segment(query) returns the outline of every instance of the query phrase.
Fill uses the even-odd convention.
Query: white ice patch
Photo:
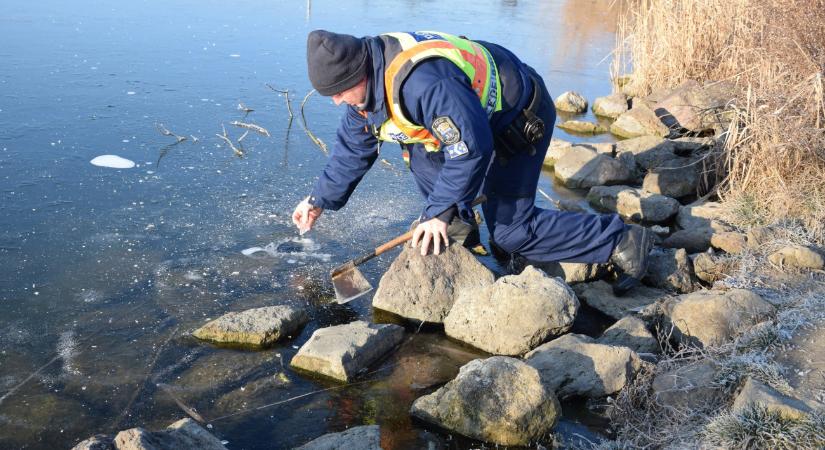
[[[229,56],[233,58],[238,58],[242,55],[238,54],[230,54]]]
[[[311,239],[305,238],[290,238],[277,243],[273,242],[263,247],[253,247],[242,250],[241,252],[244,256],[253,257],[257,257],[259,253],[264,253],[276,258],[286,259],[288,263],[293,264],[298,259],[317,259],[326,262],[330,261],[332,255],[318,252],[321,246]],[[282,246],[291,247],[295,251],[281,251]]]
[[[135,167],[135,163],[132,161],[121,157],[116,155],[102,155],[96,157],[90,161],[93,165],[101,167],[113,168],[120,169],[127,169]]]
[[[79,370],[73,367],[73,358],[77,352],[77,343],[74,331],[70,330],[62,333],[59,338],[56,349],[57,354],[61,357],[63,364],[63,371],[68,374],[78,375],[80,374]]]

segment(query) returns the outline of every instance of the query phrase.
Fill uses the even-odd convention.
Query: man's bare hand
[[[447,233],[448,224],[436,218],[434,218],[420,224],[414,229],[412,240],[412,247],[417,247],[420,240],[421,248],[421,255],[425,256],[428,252],[430,244],[432,243],[435,255],[439,255],[442,243],[445,247],[449,244]]]
[[[293,222],[296,226],[301,234],[311,229],[316,221],[323,212],[322,208],[310,204],[307,198],[298,204],[292,215]]]

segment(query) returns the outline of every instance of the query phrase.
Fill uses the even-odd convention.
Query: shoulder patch
[[[439,116],[432,122],[432,130],[436,138],[444,145],[450,145],[458,143],[461,139],[460,131],[459,130],[451,119],[447,116]]]
[[[468,148],[464,141],[460,141],[457,143],[445,146],[444,149],[447,153],[447,154],[450,159],[454,159],[464,155],[469,152]]]

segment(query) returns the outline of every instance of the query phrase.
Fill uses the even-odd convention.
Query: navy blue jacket
[[[497,64],[502,82],[503,109],[488,118],[466,75],[453,63],[443,58],[432,58],[418,64],[409,75],[401,87],[401,98],[408,117],[414,123],[431,128],[434,118],[447,115],[460,131],[460,136],[469,151],[465,154],[454,158],[445,157],[445,152],[426,152],[421,144],[407,146],[410,153],[410,168],[421,191],[428,200],[421,217],[424,221],[449,211],[456,211],[463,220],[470,221],[474,215],[468,205],[478,194],[493,154],[493,135],[507,125],[527,103],[529,94],[522,86],[529,86],[524,66],[512,53],[497,45],[482,42],[492,55]],[[349,105],[337,131],[337,138],[329,159],[310,197],[310,204],[326,209],[337,210],[345,204],[359,182],[378,157],[378,140],[369,130],[380,126],[388,117],[385,101],[383,44],[379,38],[367,37],[372,66],[367,85],[366,119],[354,106]]]

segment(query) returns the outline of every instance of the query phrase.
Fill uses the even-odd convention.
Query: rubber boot
[[[613,286],[614,295],[621,296],[640,284],[641,279],[647,271],[650,251],[652,250],[654,240],[651,231],[647,228],[636,225],[630,225],[623,235],[618,244],[614,249],[610,261],[621,271],[617,281]]]

